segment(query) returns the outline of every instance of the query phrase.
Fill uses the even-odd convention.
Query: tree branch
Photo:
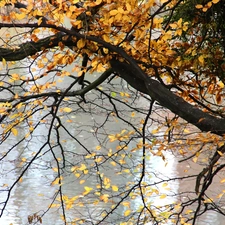
[[[120,74],[122,78],[126,80],[132,86],[143,93],[148,94],[151,98],[156,100],[163,106],[167,108],[185,120],[199,128],[200,130],[217,134],[221,136],[225,133],[225,119],[219,118],[201,110],[185,101],[180,97],[176,95],[161,84],[144,73],[132,57],[129,56],[121,47],[115,46],[105,41],[99,37],[86,35],[73,30],[69,30],[63,27],[57,27],[57,26],[45,23],[43,23],[39,26],[38,24],[22,24],[26,27],[44,27],[53,28],[65,33],[66,34],[74,36],[78,39],[83,38],[90,41],[96,42],[99,46],[103,46],[108,49],[112,52],[116,53],[128,62],[121,62],[117,61],[113,62],[118,66],[112,65],[114,71]],[[49,48],[57,45],[59,41],[63,41],[63,35],[62,33],[57,34],[57,35],[42,39],[37,42],[30,42],[19,45],[20,49],[14,51],[12,50],[1,48],[0,51],[0,59],[4,58],[6,60],[19,60],[26,57],[39,51],[43,48]],[[70,40],[64,41],[67,46],[75,44]],[[19,26],[18,24],[10,24],[14,27]],[[20,56],[15,56],[18,54]],[[7,24],[3,24],[7,26]]]
[[[65,41],[67,44],[68,45],[74,45],[74,42],[69,38],[68,37],[66,41],[63,39],[66,39],[66,35],[62,33],[57,33],[56,35],[52,35],[48,37],[41,39],[40,40],[36,42],[32,41],[20,44],[19,46],[12,48],[0,48],[0,60],[4,59],[3,58],[7,61],[18,61],[23,59],[29,56],[36,54],[36,53],[48,48],[52,48],[56,46],[58,46],[58,44],[60,41],[64,43]]]
[[[147,75],[142,72],[142,74],[137,74],[132,65],[125,62],[121,62],[115,59],[110,62],[114,70],[133,87],[138,90],[149,95],[153,99],[157,101],[163,106],[175,113],[188,122],[194,125],[203,131],[210,132],[217,134],[222,136],[225,132],[225,119],[221,119],[201,110],[187,102],[180,97],[176,95],[161,84],[158,81],[154,80]],[[143,74],[145,75],[143,78]]]

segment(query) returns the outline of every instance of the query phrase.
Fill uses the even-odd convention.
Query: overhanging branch
[[[148,75],[143,72],[140,74],[134,70],[133,65],[113,59],[111,62],[111,64],[114,70],[133,87],[138,90],[149,95],[153,99],[159,102],[163,106],[175,113],[188,122],[194,125],[203,131],[210,132],[223,136],[225,133],[225,119],[214,116],[208,113],[203,111],[187,102],[180,97],[176,95],[161,84],[157,81],[152,79]]]
[[[20,45],[13,48],[0,48],[0,60],[4,59],[3,58],[7,61],[18,61],[23,59],[29,56],[36,54],[36,53],[48,48],[52,48],[59,45],[57,44],[60,42],[65,42],[64,38],[66,38],[66,35],[61,33],[57,33],[56,35],[52,35],[45,38],[41,39],[38,41],[37,42],[31,41],[24,43],[20,44]],[[67,39],[66,42],[69,45],[73,45],[74,43],[70,40],[72,39]]]
[[[49,24],[43,23],[39,26],[38,24],[25,24],[25,27],[45,27],[57,29],[60,33],[54,36],[49,37],[41,40],[37,42],[33,42],[25,43],[20,46],[19,45],[20,49],[14,50],[0,48],[0,59],[5,58],[5,60],[19,60],[28,56],[34,54],[39,51],[43,48],[50,48],[58,45],[58,41],[63,41],[64,34],[70,35],[78,39],[82,38],[87,40],[92,41],[103,47],[108,48],[110,52],[116,53],[128,62],[126,63],[117,61],[118,68],[112,65],[114,71],[120,74],[122,78],[126,80],[132,86],[143,93],[148,94],[151,98],[156,100],[163,106],[167,108],[184,119],[188,122],[196,126],[202,131],[211,132],[223,136],[225,133],[225,119],[219,118],[201,110],[185,101],[180,97],[176,95],[161,84],[155,80],[151,79],[148,75],[144,73],[132,57],[127,54],[121,47],[113,45],[105,41],[99,37],[93,36],[89,36],[85,34],[80,33],[74,30],[69,30],[63,27],[59,27]],[[67,46],[75,43],[67,40],[65,43]],[[16,24],[13,24],[14,28],[15,26],[22,27]],[[18,54],[20,56],[15,56]]]

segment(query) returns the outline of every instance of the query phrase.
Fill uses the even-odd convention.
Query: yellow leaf
[[[16,18],[16,19],[21,20],[25,18],[27,16],[26,13],[17,13],[15,14]]]
[[[16,128],[12,128],[11,130],[14,136],[17,136],[18,134],[18,130]]]
[[[52,186],[55,185],[59,184],[60,180],[60,178],[59,177],[55,179],[51,184]]]
[[[162,194],[160,197],[160,199],[163,199],[167,197],[167,195],[166,194]]]
[[[116,166],[116,163],[113,161],[109,163],[112,164],[110,165]]]
[[[177,31],[176,29],[175,35],[181,36],[182,34],[182,29],[178,29]]]
[[[218,85],[220,88],[224,88],[224,84],[221,80],[218,84]]]
[[[85,40],[84,39],[80,39],[79,41],[78,39],[77,46],[79,49],[80,49],[84,47],[85,45]]]
[[[6,61],[3,57],[2,59],[2,62],[3,66],[6,66]]]
[[[82,172],[85,174],[88,174],[89,171],[86,169]]]
[[[135,112],[132,112],[131,115],[131,117],[135,117]]]
[[[217,151],[217,153],[221,156],[223,156],[223,153],[221,151]]]
[[[13,80],[19,80],[20,78],[19,74],[15,73],[14,73],[11,75]]]
[[[189,129],[184,129],[184,133],[190,133]]]
[[[130,173],[130,170],[128,169],[124,169],[123,172],[128,173]]]
[[[86,194],[90,193],[91,190],[93,190],[93,188],[86,186],[84,187],[85,191],[84,193],[83,191],[83,195],[88,195]]]
[[[192,213],[194,211],[190,209],[188,211],[187,209],[185,213],[188,214]]]
[[[82,171],[86,169],[87,168],[85,164],[81,164],[81,167],[78,169]]]
[[[104,41],[109,42],[110,40],[109,36],[105,34],[102,36],[102,37]]]
[[[108,202],[108,199],[109,195],[107,194],[102,194],[104,195],[100,196],[100,200],[106,203]]]
[[[41,10],[37,10],[36,13],[37,16],[42,16],[42,11]]]
[[[99,157],[95,159],[95,162],[100,163],[103,159],[103,157]]]
[[[80,180],[80,182],[78,183],[82,184],[86,181],[84,180]]]
[[[206,7],[205,7],[201,10],[204,12],[205,12],[209,9]]]
[[[101,148],[101,146],[96,146],[96,150],[100,150]]]
[[[55,167],[51,169],[55,172],[58,172],[58,168]]]
[[[102,0],[96,0],[95,3],[97,5],[98,5],[102,3]]]
[[[212,0],[213,3],[216,4],[221,0]]]
[[[26,158],[23,157],[21,160],[22,162],[26,162],[27,161]]]
[[[199,62],[203,64],[204,64],[204,57],[202,55],[198,57]]]
[[[112,190],[116,192],[118,191],[118,187],[116,185],[112,185]]]
[[[89,191],[90,192],[93,188],[86,186],[84,187],[85,191]]]
[[[64,107],[66,108],[63,108],[63,111],[68,113],[72,111],[72,109],[68,107]]]
[[[173,24],[168,25],[173,29],[177,28],[177,24],[175,23],[171,23]]]
[[[203,8],[203,5],[198,4],[194,7],[197,9],[199,9]]]
[[[130,208],[130,202],[122,202],[122,205],[126,207]]]
[[[152,130],[151,133],[154,134],[158,133],[158,129],[154,129],[156,130]]]
[[[207,5],[208,9],[209,8],[212,6],[212,2],[208,2]]]
[[[30,136],[30,132],[26,133],[27,134],[23,137],[28,138]]]
[[[194,160],[192,161],[196,163],[198,159],[198,157],[194,157],[192,160]]]
[[[117,14],[118,12],[118,10],[114,10],[116,9],[110,11],[110,15],[113,16]]]
[[[124,216],[129,216],[131,212],[132,211],[128,209],[128,211],[127,209],[124,213]]]

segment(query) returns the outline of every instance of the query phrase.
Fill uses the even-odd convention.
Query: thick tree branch
[[[29,56],[36,54],[36,53],[48,48],[52,48],[56,46],[58,46],[58,44],[60,41],[64,43],[66,39],[66,41],[67,45],[74,45],[74,42],[71,41],[71,39],[67,38],[65,34],[59,33],[55,34],[57,35],[52,35],[48,37],[41,39],[40,40],[36,42],[32,41],[20,44],[20,45],[13,48],[0,48],[0,60],[4,59],[3,58],[7,61],[16,61],[21,60]]]
[[[124,63],[112,59],[111,64],[114,70],[115,71],[120,74],[122,78],[126,80],[132,86],[138,90],[146,94],[150,95],[151,98],[156,100],[163,106],[167,108],[187,121],[198,127],[201,131],[211,132],[222,136],[225,132],[225,119],[218,118],[208,113],[201,110],[185,101],[180,97],[176,95],[161,84],[155,80],[151,79],[148,75],[144,73],[132,57],[131,57],[121,48],[113,45],[96,36],[89,36],[78,32],[73,30],[69,30],[63,27],[58,27],[54,25],[44,23],[40,25],[43,27],[53,28],[57,29],[62,32],[69,35],[74,36],[78,39],[82,38],[98,43],[99,45],[109,49],[112,52],[116,53],[129,63],[122,62]],[[39,51],[43,48],[49,48],[57,45],[59,41],[63,41],[63,33],[58,34],[41,40],[37,42],[30,42],[20,45],[18,50],[0,49],[0,59],[5,58],[5,60],[19,60],[26,57]],[[22,24],[26,27],[39,27],[39,24]],[[67,45],[75,44],[71,41],[67,40],[63,42]],[[22,25],[14,24],[12,25],[14,26],[22,27]],[[15,55],[19,54],[19,56]]]
[[[164,86],[157,81],[152,79],[147,75],[145,73],[145,77],[143,77],[144,72],[142,72],[142,76],[136,72],[132,67],[134,66],[125,62],[121,62],[115,59],[111,60],[111,64],[114,70],[133,87],[138,90],[149,95],[153,99],[157,101],[163,106],[175,113],[188,122],[194,125],[203,131],[210,132],[223,136],[225,133],[225,119],[222,119],[209,114],[209,113],[205,112],[190,104],[169,90]]]

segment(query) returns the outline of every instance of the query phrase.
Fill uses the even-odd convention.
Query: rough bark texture
[[[188,122],[198,127],[200,130],[208,132],[210,131],[216,134],[221,135],[225,134],[225,119],[215,117],[206,112],[204,112],[198,108],[190,104],[169,90],[164,86],[157,81],[152,79],[147,74],[144,81],[142,78],[142,76],[138,75],[132,67],[132,66],[125,62],[121,62],[114,59],[111,61],[111,65],[116,72],[120,74],[120,76],[128,82],[131,86],[137,90],[149,95],[153,99],[159,102],[163,106],[167,108]]]
[[[60,41],[64,43],[66,41],[62,40],[67,36],[65,34],[61,33],[56,33],[58,34],[54,35],[38,40],[40,41],[34,42],[32,41],[21,44],[18,46],[10,48],[0,48],[0,60],[3,60],[3,58],[7,61],[18,61],[23,59],[29,56],[31,56],[42,50],[49,48],[51,48],[57,46]],[[75,45],[74,44],[71,40],[66,40],[67,44],[70,42],[71,45]]]

